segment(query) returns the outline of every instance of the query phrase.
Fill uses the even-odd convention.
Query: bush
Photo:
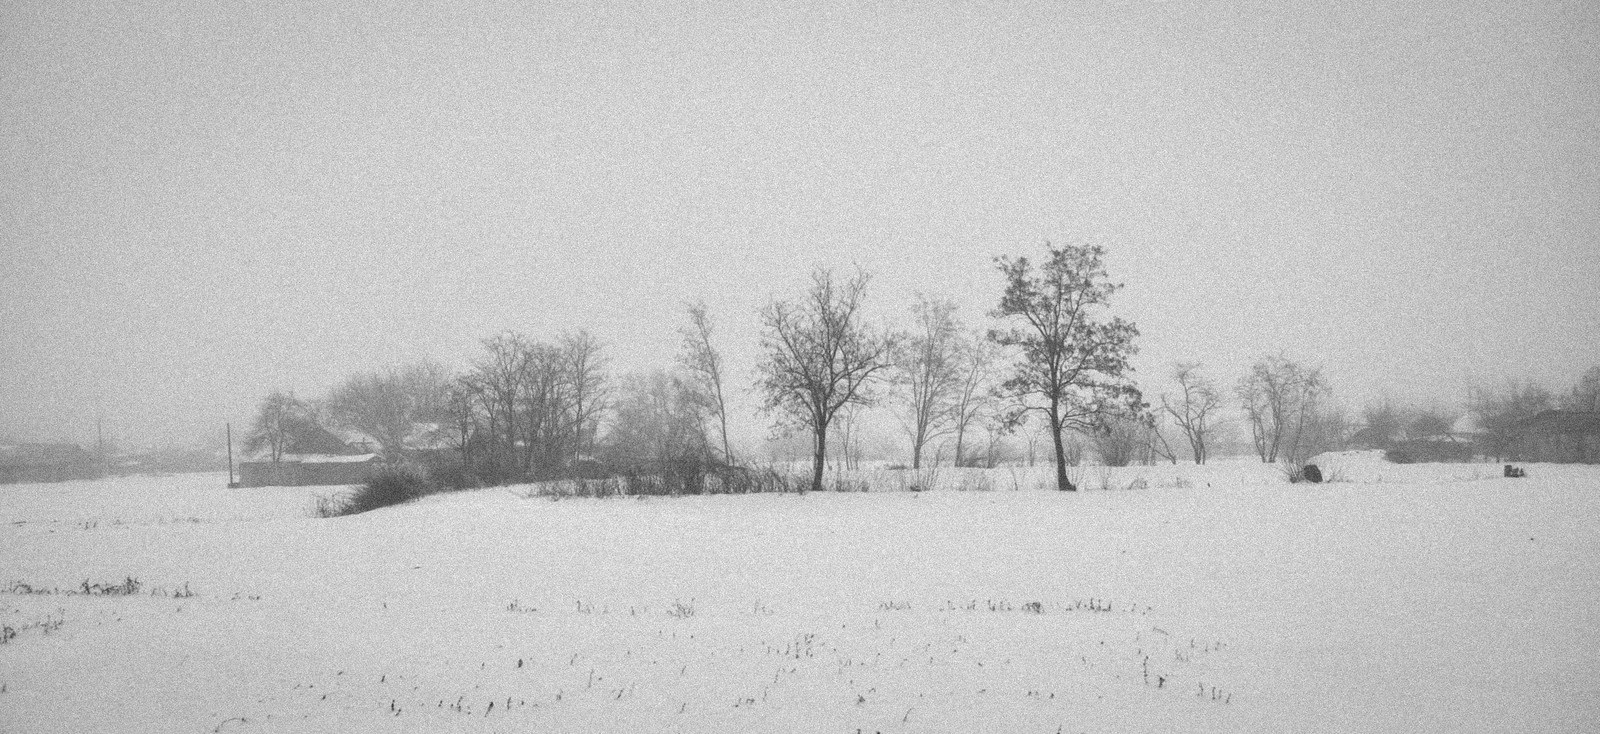
[[[1385,451],[1385,458],[1390,462],[1399,464],[1420,463],[1466,463],[1472,460],[1472,448],[1469,444],[1445,441],[1413,440],[1396,443],[1392,448]]]
[[[324,517],[352,515],[390,506],[399,505],[438,491],[436,486],[420,474],[404,468],[393,468],[383,470],[342,500],[325,500],[318,502],[316,510],[318,515]]]

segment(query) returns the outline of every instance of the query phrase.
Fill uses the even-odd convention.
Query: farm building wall
[[[379,462],[269,462],[245,462],[241,464],[240,484],[244,487],[343,485],[363,483],[382,468]]]

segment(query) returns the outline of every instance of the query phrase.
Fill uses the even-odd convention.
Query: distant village
[[[1515,451],[1497,455],[1475,413],[1465,413],[1442,431],[1410,427],[1388,437],[1368,426],[1359,427],[1350,437],[1346,449],[1385,449],[1405,461],[1503,461],[1569,463],[1600,463],[1600,411],[1549,409],[1515,423]],[[228,452],[198,449],[107,452],[105,456],[75,443],[26,443],[0,446],[0,484],[84,480],[119,475],[218,472],[228,469]],[[236,482],[243,487],[359,484],[387,464],[376,440],[355,431],[340,433],[321,428],[297,433],[275,461],[265,456],[235,456]],[[453,448],[428,424],[419,424],[406,442],[411,459],[427,463],[428,454],[448,454]],[[1161,457],[1145,456],[1141,463],[1152,463]]]
[[[465,372],[431,361],[351,374],[322,398],[307,400],[273,389],[237,441],[230,425],[226,452],[119,452],[102,440],[93,451],[72,443],[0,443],[0,483],[64,481],[122,474],[228,470],[230,486],[360,485],[390,466],[455,489],[554,479],[674,475],[684,491],[700,491],[706,474],[792,463],[811,453],[811,487],[821,490],[825,468],[859,469],[865,410],[899,421],[903,434],[871,451],[888,469],[1053,464],[1059,489],[1076,491],[1066,467],[1092,463],[1106,467],[1252,456],[1294,470],[1326,451],[1376,450],[1392,463],[1490,461],[1600,463],[1600,365],[1587,370],[1565,394],[1525,380],[1471,389],[1460,407],[1398,405],[1386,399],[1352,412],[1337,400],[1322,367],[1295,362],[1282,352],[1264,355],[1230,386],[1188,361],[1141,385],[1130,362],[1138,327],[1102,311],[1120,285],[1109,282],[1100,246],[1048,245],[1037,267],[1025,256],[995,258],[1006,284],[997,309],[978,328],[968,328],[952,300],[918,295],[909,323],[882,327],[862,315],[870,274],[839,275],[819,266],[802,296],[764,306],[756,386],[763,415],[801,439],[798,453],[777,451],[782,439],[769,440],[765,457],[744,455],[728,431],[728,371],[703,302],[689,305],[675,368],[612,376],[602,344],[586,331],[565,332],[549,342],[510,331],[481,340],[482,354]]]

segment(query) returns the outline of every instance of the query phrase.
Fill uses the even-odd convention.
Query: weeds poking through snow
[[[538,482],[519,495],[525,499],[544,498],[554,501],[571,498],[589,498],[596,499],[630,497],[638,499],[657,496],[680,496],[722,494],[802,493],[809,489],[809,479],[770,468],[761,469],[737,467],[702,467],[703,471],[693,482],[680,473],[651,473],[640,471],[598,479],[579,478]],[[865,481],[836,479],[830,488],[834,491],[867,491],[869,487]]]
[[[46,635],[61,628],[64,624],[64,617],[58,617],[46,616],[44,619],[14,627],[10,625],[0,626],[0,644],[5,644],[18,637],[21,633],[31,629],[37,629]]]
[[[993,490],[993,483],[987,472],[977,474],[976,479],[973,478],[970,473],[961,473],[961,482],[958,488],[959,491],[974,491],[987,492]]]
[[[1116,480],[1117,469],[1108,466],[1100,465],[1095,467],[1095,475],[1098,482],[1098,488],[1103,491],[1125,491],[1141,489],[1149,488],[1149,481],[1141,474],[1124,483]],[[1075,480],[1073,484],[1080,484]]]
[[[150,590],[150,595],[155,596],[174,598],[191,598],[196,595],[189,587],[187,582],[180,588],[174,588],[170,590],[156,588]]]
[[[116,584],[90,584],[87,580],[83,581],[80,590],[81,595],[100,596],[128,596],[137,594],[142,586],[140,581],[132,577],[126,577],[123,582]]]
[[[693,605],[693,598],[689,604],[685,604],[680,601],[675,600],[667,612],[668,615],[679,619],[686,619],[695,615],[695,609]]]
[[[0,593],[27,595],[100,596],[137,596],[144,587],[144,583],[134,577],[129,576],[120,582],[92,583],[86,579],[75,589],[64,590],[57,587],[48,587],[38,586],[18,581],[14,581],[4,589],[0,589]],[[170,589],[152,588],[147,592],[150,596],[174,598],[191,598],[196,596],[186,581],[183,586]]]
[[[318,518],[328,518],[341,516],[344,503],[337,495],[326,495],[318,494],[313,496],[311,511],[312,516]]]

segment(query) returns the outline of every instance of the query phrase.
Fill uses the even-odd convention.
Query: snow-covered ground
[[[1600,721],[1600,467],[1529,465],[1527,479],[1501,479],[1497,465],[1385,465],[1371,457],[1344,457],[1344,483],[1287,485],[1276,467],[1244,462],[1079,471],[1085,493],[1047,492],[1047,469],[859,473],[880,490],[922,483],[934,491],[550,501],[522,486],[437,496],[406,506],[335,520],[308,516],[316,488],[228,490],[219,474],[0,487],[0,621],[16,635],[0,645],[0,732],[674,731],[693,732],[1314,732],[1596,731]],[[106,593],[132,577],[140,583],[135,595]]]

